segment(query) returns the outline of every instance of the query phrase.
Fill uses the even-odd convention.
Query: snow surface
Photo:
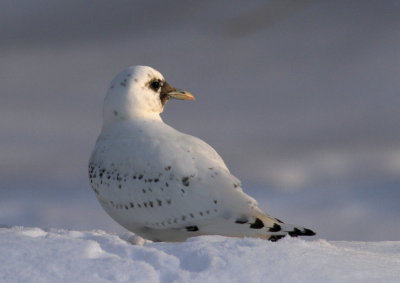
[[[73,231],[57,229],[48,229],[17,227],[0,227],[0,282],[6,282],[379,282],[399,282],[400,274],[400,242],[353,242],[320,240],[306,241],[302,239],[287,238],[275,243],[257,239],[246,238],[242,239],[211,236],[192,238],[182,243],[154,243],[146,241],[129,233],[118,234],[109,234],[103,231]]]

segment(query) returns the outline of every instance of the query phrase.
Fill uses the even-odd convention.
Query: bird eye
[[[158,91],[158,90],[161,86],[161,81],[157,80],[156,80],[152,82],[151,81],[150,86],[153,90]]]

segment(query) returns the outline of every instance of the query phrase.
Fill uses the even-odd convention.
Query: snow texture
[[[288,238],[275,243],[258,239],[242,238],[229,238],[218,236],[206,236],[191,238],[182,243],[154,243],[146,241],[130,233],[120,234],[109,234],[103,231],[71,231],[67,230],[14,227],[0,228],[0,282],[379,282],[398,282],[400,275],[400,242],[353,242],[320,240],[308,241],[296,238]]]

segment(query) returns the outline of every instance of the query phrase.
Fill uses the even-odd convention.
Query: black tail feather
[[[313,231],[309,229],[304,228],[303,230],[297,229],[299,228],[294,228],[293,230],[288,232],[288,233],[291,237],[304,236],[313,236],[317,234]]]

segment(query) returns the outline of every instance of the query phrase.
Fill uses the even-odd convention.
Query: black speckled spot
[[[270,233],[271,232],[277,232],[281,231],[281,226],[279,224],[275,223],[274,224],[271,228],[269,228]]]
[[[189,177],[183,177],[182,180],[181,179],[183,185],[185,186],[189,186],[190,182],[189,184]]]
[[[172,201],[169,199],[168,201],[167,199],[167,204],[170,205]]]
[[[143,176],[141,173],[138,177],[139,181],[140,180],[144,177]]]
[[[118,115],[118,111],[114,110],[113,113],[116,118]]]
[[[153,207],[153,202],[151,201],[149,201],[149,206],[152,207]]]
[[[217,200],[213,200],[214,204],[217,204],[219,202]]]
[[[250,225],[250,228],[255,229],[260,229],[264,227],[264,225],[262,221],[258,218],[257,217],[254,223]]]
[[[196,226],[189,226],[185,227],[186,230],[190,232],[200,231],[198,230],[200,229]]]
[[[166,172],[167,171],[171,170],[171,166],[166,166],[168,167],[165,167]]]
[[[162,206],[162,201],[158,199],[156,200],[158,205],[158,206]]]
[[[191,218],[194,218],[194,214],[192,213],[189,214]]]
[[[271,242],[275,242],[279,240],[284,237],[286,236],[283,235],[274,235],[270,236],[268,240],[273,241]]]
[[[245,217],[241,217],[243,218],[239,218],[234,222],[238,224],[243,224],[248,223],[248,219]]]
[[[155,179],[154,180],[155,183],[159,182],[159,179],[157,178]]]
[[[130,202],[130,207],[133,208],[134,208],[134,203]]]
[[[186,216],[184,215],[181,217],[182,221],[185,221],[186,220]]]

